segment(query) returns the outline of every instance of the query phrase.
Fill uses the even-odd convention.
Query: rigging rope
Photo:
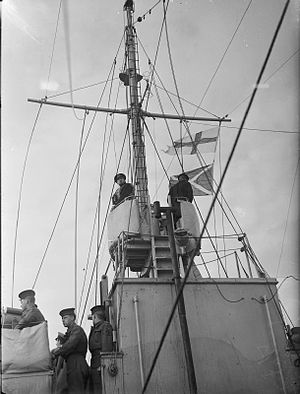
[[[211,112],[204,108],[200,106],[198,106],[194,103],[180,96],[180,100],[197,108],[202,110],[204,112],[212,116],[214,116],[216,117],[216,121],[221,117],[215,114],[216,113]],[[154,83],[158,89],[162,90],[167,93],[168,96],[170,95],[178,97],[177,96],[176,94],[171,92],[165,88],[163,84],[160,86]],[[155,73],[158,77],[161,83],[163,83],[162,82],[156,70],[155,69]],[[191,123],[195,123],[197,122],[188,121]],[[204,125],[207,125],[205,122]],[[171,101],[170,97],[169,96],[170,101]]]
[[[81,325],[89,298],[92,283],[96,265],[97,259],[95,259],[90,279],[83,309],[81,320]],[[103,238],[105,225],[107,221],[109,211],[110,203],[111,198],[113,193],[113,189],[114,185],[112,185],[109,202],[106,210],[103,227],[102,226],[102,231],[99,242],[98,241],[96,256],[99,254],[99,250],[101,246],[101,243]],[[130,120],[128,118],[128,121],[125,135],[123,141],[118,168],[120,163],[122,154],[125,144],[127,135],[129,131],[129,124]],[[98,208],[98,201],[97,203],[96,212]]]
[[[280,305],[282,309],[283,309],[285,313],[287,318],[292,326],[294,327],[294,325],[286,309],[280,300],[279,301]]]
[[[111,79],[102,81],[92,84],[87,85],[73,89],[73,93],[74,92],[82,90],[93,87],[100,85],[105,84],[114,80],[118,80],[120,79],[116,77],[116,78]],[[66,94],[70,94],[70,90],[67,90],[56,94],[50,95],[47,96],[47,99],[51,99],[57,97],[62,96]]]
[[[147,387],[158,358],[160,352],[164,341],[168,331],[177,306],[179,299],[181,296],[191,269],[195,255],[196,251],[200,247],[201,238],[207,225],[210,216],[214,205],[216,201],[218,194],[223,182],[237,145],[244,125],[251,107],[259,85],[264,71],[270,56],[278,34],[288,7],[289,0],[287,0],[284,7],[283,11],[277,26],[268,51],[262,67],[258,77],[250,100],[242,120],[241,125],[235,140],[224,170],[217,190],[210,207],[200,235],[200,237],[196,248],[192,254],[189,258],[188,266],[184,277],[180,287],[178,291],[177,296],[174,303],[166,326],[163,332],[158,348],[156,352],[148,374],[143,387],[142,393],[145,393]]]
[[[68,74],[70,90],[70,96],[72,107],[73,112],[76,119],[78,120],[82,120],[84,119],[77,116],[74,106],[73,95],[72,79],[71,58],[71,48],[69,30],[69,22],[67,5],[67,1],[65,0],[63,3],[63,8],[64,24],[65,38],[66,50],[67,62]]]
[[[52,230],[48,241],[44,252],[36,275],[33,284],[32,288],[34,288],[38,279],[42,267],[49,247],[54,234],[56,228],[63,208],[65,203],[72,184],[77,171],[77,168],[79,164],[79,159],[78,159],[72,174],[71,179],[69,183],[64,197],[61,205],[56,219]],[[95,120],[97,115],[97,111],[95,111],[93,116],[86,136],[83,144],[81,153],[80,158],[83,153],[85,149],[88,140]],[[103,89],[97,104],[98,108],[101,102],[105,91],[106,85],[105,85]],[[112,66],[109,72],[107,80],[108,80],[112,70]]]
[[[285,277],[280,284],[276,289],[276,290],[273,294],[270,288],[271,296],[272,297],[266,300],[268,301],[262,301],[254,297],[250,298],[262,304],[267,303],[273,300],[274,298],[278,293],[280,288],[287,279],[291,278],[297,281],[300,281],[300,278],[296,278],[296,277],[292,275],[289,275]]]
[[[275,276],[277,277],[280,265],[283,252],[283,248],[286,234],[288,221],[289,216],[290,212],[291,205],[294,189],[296,182],[296,176],[298,171],[299,165],[299,157],[298,159],[297,166],[295,172],[292,187],[291,191],[290,196],[287,213],[285,224],[284,232],[283,234],[281,246],[280,253]]]
[[[144,21],[147,14],[151,15],[152,11],[162,0],[158,0],[150,9],[141,16],[137,18],[137,19],[133,24],[133,25],[137,23],[137,22],[141,22],[143,19]]]
[[[208,264],[214,262],[219,261],[219,259],[224,259],[222,258],[228,257],[236,254],[234,253],[236,252],[231,252],[233,253],[229,253],[225,255],[212,260],[206,261],[205,262],[196,264],[196,266],[200,266],[206,264]],[[239,250],[238,248],[236,249],[230,249],[233,250]]]
[[[12,285],[11,302],[12,308],[14,305],[13,301],[14,293],[15,276],[16,260],[17,244],[18,232],[20,216],[21,203],[23,187],[26,168],[30,149],[35,129],[36,129],[37,122],[42,108],[42,103],[41,103],[37,112],[32,129],[30,135],[26,150],[23,166],[19,190],[18,198],[18,202],[16,222],[14,241],[13,257],[12,278]]]
[[[155,143],[148,127],[146,123],[144,118],[142,116],[142,121],[145,127],[151,142],[155,150],[157,156],[161,164],[162,168],[165,173],[165,174],[168,178],[168,174],[165,168],[160,155],[158,151]]]
[[[218,141],[219,147],[218,151],[219,153],[219,174],[221,175],[222,162],[221,149],[222,144],[221,143],[221,135],[220,130],[221,124],[219,124],[219,137]],[[221,215],[222,221],[222,226],[223,234],[225,233],[225,229],[224,214],[224,210],[222,209],[222,217]],[[220,194],[221,198],[220,201],[221,207],[223,207],[224,198],[223,195],[222,190],[220,190]],[[225,250],[225,238],[224,236],[222,240],[223,242],[223,247]],[[225,266],[227,270],[226,262],[226,258],[225,260]],[[233,216],[234,218],[234,215]]]
[[[152,63],[148,54],[142,43],[138,38],[139,45],[141,46],[143,50],[146,57],[147,57],[149,65],[151,65],[153,70],[151,75],[155,74],[158,78],[162,86],[157,85],[154,80],[154,78],[152,78],[152,83],[156,88],[164,91],[167,95],[169,99],[176,111],[177,111],[175,106],[172,101],[170,97],[172,95],[178,97],[177,94],[170,92],[164,85],[156,69],[154,64]],[[215,116],[217,121],[220,117],[215,114],[209,111],[202,107],[198,107],[206,113],[210,115]],[[180,95],[180,100],[189,104],[197,108],[197,105],[193,103],[188,100],[183,98]],[[149,86],[149,91],[151,90]],[[149,98],[148,96],[148,100],[149,102]]]
[[[269,129],[251,128],[244,127],[243,131],[244,130],[255,131],[272,132],[277,133],[296,134],[299,134],[299,131],[280,130]],[[190,121],[191,124],[198,124],[207,126],[207,124],[206,123]],[[228,128],[237,129],[240,127],[234,126],[228,126],[222,125],[223,128]],[[212,124],[212,126],[218,126],[213,124]]]
[[[158,57],[159,50],[161,42],[163,29],[165,21],[165,18],[166,16],[164,12],[163,19],[160,29],[157,45],[155,52],[154,60],[153,65],[153,70],[155,70]],[[151,91],[151,87],[153,82],[154,75],[154,71],[150,74],[149,87],[149,91]],[[147,111],[150,96],[148,94],[145,105],[145,110]],[[169,0],[166,7],[168,8],[169,2]],[[164,5],[163,3],[163,6],[165,9]],[[149,58],[148,56],[148,60],[149,62]],[[143,46],[142,47],[143,49]]]
[[[164,118],[164,121],[170,138],[172,142],[172,144],[173,146],[175,142],[174,140],[170,129],[169,124],[166,118]],[[164,114],[164,112],[161,100],[155,87],[156,96],[158,101],[159,106],[162,114]],[[175,153],[177,157],[179,163],[182,168],[182,163],[180,159],[179,155],[176,149],[175,148]],[[178,115],[178,113],[176,107],[174,106],[175,109]],[[171,162],[174,160],[172,158],[172,160]],[[171,165],[171,163],[169,164]]]
[[[93,277],[95,269],[95,265],[97,266],[99,252],[103,238],[104,230],[108,215],[108,211],[110,204],[108,204],[105,217],[104,224],[102,228],[101,238],[100,239],[97,244],[97,251],[93,269],[90,280],[90,284],[89,285],[84,308],[82,314],[81,321],[80,325],[81,324],[84,316],[84,313],[86,309],[92,282]],[[117,172],[118,172],[123,150],[125,146],[125,142],[128,134],[129,134],[129,130],[130,118],[128,118],[128,121],[126,131],[124,138],[119,161],[117,168]],[[121,315],[122,295],[121,293],[120,304],[118,322],[117,331],[119,328],[119,323]],[[98,198],[97,210],[99,211],[100,207],[100,198]],[[111,191],[111,192],[109,200],[110,202],[112,194],[113,190],[113,185]],[[125,270],[125,264],[124,266],[123,274],[123,278],[124,280]],[[111,263],[111,258],[108,265],[109,266]],[[128,223],[128,229],[129,231],[129,227],[130,223]],[[105,274],[107,273],[108,267],[107,268]],[[111,136],[112,129],[111,127],[111,131],[110,134]],[[108,148],[106,152],[107,153],[108,153]],[[107,158],[107,154],[106,154],[106,158]],[[97,282],[96,285],[97,287]]]
[[[199,107],[201,106],[212,83],[224,59],[226,54],[227,53],[234,38],[245,16],[249,9],[252,2],[252,0],[250,0],[250,1],[244,12],[240,21],[238,24],[237,28],[235,29],[234,33],[225,50],[221,58],[213,75],[212,76],[206,89],[198,106],[197,105],[197,109],[194,114],[194,117],[197,112]]]
[[[47,87],[45,91],[45,97],[47,97],[48,89],[49,82],[52,65],[54,52],[56,40],[57,33],[58,29],[58,25],[60,16],[62,1],[63,0],[60,0],[59,8],[58,13],[56,25],[54,37],[52,48],[52,50],[50,62],[48,74],[47,85],[46,85]]]
[[[104,174],[104,170],[106,165],[107,155],[104,154],[105,148],[106,139],[108,127],[107,127],[109,116],[109,114],[106,114],[105,119],[105,123],[103,140],[102,145],[102,151],[100,155],[101,159],[100,172],[100,179],[98,199],[98,221],[97,240],[97,244],[98,244],[100,237],[100,227],[101,199],[102,189]],[[97,263],[95,279],[95,305],[97,305],[97,297],[99,268],[99,264],[98,255],[97,258]],[[109,109],[110,104],[112,89],[112,83],[111,81],[109,92],[107,104]],[[116,57],[114,60],[114,65],[112,73],[112,77],[114,77],[115,70],[116,64]]]
[[[213,249],[216,254],[218,260],[224,272],[226,277],[228,278],[228,275],[226,270],[222,263],[221,258],[220,258],[218,249],[215,245],[209,231],[207,227],[206,226],[205,232],[206,232],[208,236],[208,240],[209,240]],[[196,208],[201,219],[203,223],[205,223],[204,219],[200,210],[197,203],[195,201]]]
[[[206,271],[209,278],[211,278],[211,276],[205,260],[204,259],[202,253],[200,253],[200,257],[202,261],[202,265],[204,265]]]
[[[266,298],[262,301],[258,300],[258,299],[254,297],[250,298],[261,304],[266,304],[270,302],[271,301],[273,301],[275,307],[281,320],[283,328],[285,332],[287,337],[289,340],[293,350],[299,359],[300,357],[300,353],[297,349],[286,325],[285,322],[282,312],[279,306],[276,301],[282,305],[281,301],[280,301],[278,297],[277,301],[275,297],[277,295],[279,288],[277,288],[273,295],[271,287],[267,278],[266,279],[266,283],[268,287],[271,294],[271,298],[269,299]],[[300,280],[300,279],[293,277],[295,276],[289,275],[291,276],[286,277],[283,281],[279,287],[280,287],[287,278],[292,277],[297,280]]]
[[[85,271],[83,280],[82,284],[80,297],[78,309],[78,317],[79,315],[83,298],[84,288],[85,288],[86,280],[90,262],[90,259],[92,248],[95,232],[97,220],[97,208],[96,208],[94,216],[92,229],[91,234],[88,251],[86,264],[84,270]]]
[[[85,111],[84,114],[81,132],[80,135],[79,150],[78,159],[78,163],[76,181],[75,202],[75,231],[74,238],[75,236],[74,249],[74,274],[75,290],[74,294],[75,302],[75,310],[77,310],[77,281],[78,249],[78,209],[79,187],[79,180],[80,170],[81,154],[82,144],[84,132],[85,127],[86,117],[88,113],[89,112]]]
[[[173,80],[178,100],[182,115],[184,115],[184,111],[182,103],[180,98],[179,91],[175,75],[175,72],[171,54],[171,51],[169,39],[166,14],[169,1],[168,2],[166,8],[164,3],[163,1],[164,11],[165,17],[164,18],[165,24],[164,22],[166,38],[168,52],[170,65],[172,73]],[[185,127],[188,132],[189,132],[188,123],[184,122]],[[183,157],[182,160],[182,169],[184,172],[183,163]],[[182,148],[182,143],[181,145],[181,150]]]
[[[272,73],[261,83],[265,84],[268,81],[290,60],[300,51],[299,47],[287,60],[283,63]],[[241,105],[252,95],[250,94],[246,97],[237,105],[231,110],[229,111],[227,116],[230,115]]]
[[[236,255],[236,259],[237,257],[238,262],[242,268],[244,273],[247,278],[249,278],[249,276],[240,259],[238,255]]]

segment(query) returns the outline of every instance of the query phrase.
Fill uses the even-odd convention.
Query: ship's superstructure
[[[141,122],[142,113],[140,95],[136,40],[132,26],[133,3],[127,1],[125,8],[128,23],[126,45],[129,61],[126,73],[129,77],[129,84],[131,108],[129,114],[132,125],[137,195],[138,204],[133,200],[126,201],[112,211],[108,227],[111,255],[116,264],[116,276],[109,294],[103,296],[103,301],[108,306],[117,336],[117,357],[110,360],[119,372],[113,377],[106,373],[109,357],[105,354],[103,361],[104,387],[117,387],[121,392],[182,393],[257,393],[294,392],[296,371],[292,371],[290,354],[286,352],[287,342],[280,309],[276,293],[276,280],[269,277],[255,259],[243,233],[238,239],[247,260],[247,269],[236,259],[236,273],[229,275],[225,269],[225,279],[203,278],[192,260],[202,247],[199,237],[201,230],[197,213],[193,205],[187,201],[180,201],[182,217],[175,231],[172,216],[172,207],[160,207],[159,202],[149,203],[146,197],[147,183]],[[148,232],[143,233],[139,224],[143,218],[141,201],[150,208]],[[138,273],[138,278],[126,277],[126,270]],[[188,273],[183,291],[182,281],[190,264],[192,268]],[[171,314],[175,307],[178,312]],[[124,215],[125,210],[131,214]]]
[[[187,120],[216,121],[220,125],[231,120],[226,117],[208,118],[184,115],[149,113],[143,106],[149,87],[149,80],[143,93],[141,85],[143,78],[139,64],[138,42],[134,20],[134,2],[127,0],[124,6],[126,20],[125,37],[125,66],[118,76],[127,90],[128,108],[121,110],[106,108],[84,107],[84,109],[126,115],[128,128],[131,132],[131,179],[136,193],[110,209],[107,221],[108,246],[111,262],[114,267],[114,277],[110,284],[106,275],[102,276],[100,287],[100,303],[106,307],[107,316],[114,329],[114,352],[101,354],[102,393],[138,394],[143,393],[172,394],[176,393],[265,394],[286,393],[295,394],[300,391],[299,370],[299,344],[297,340],[297,331],[291,332],[285,324],[277,294],[276,279],[270,277],[258,261],[245,234],[241,231],[232,241],[239,245],[239,253],[235,252],[225,264],[216,251],[217,258],[213,262],[215,269],[210,269],[203,258],[204,248],[212,242],[206,228],[207,222],[199,217],[199,209],[185,198],[178,198],[181,216],[178,222],[174,220],[174,205],[150,200],[149,191],[144,130],[146,126],[145,119],[158,117],[176,119],[182,122]],[[32,101],[47,105],[61,105],[44,99]],[[6,324],[11,326],[17,312],[13,312]],[[83,108],[72,104],[72,108]]]

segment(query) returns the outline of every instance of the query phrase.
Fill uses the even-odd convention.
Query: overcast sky
[[[27,98],[41,98],[89,85],[98,84],[87,89],[73,92],[74,103],[96,105],[104,85],[98,83],[107,79],[116,55],[117,59],[115,78],[121,70],[123,55],[123,43],[118,51],[124,28],[123,1],[72,0],[61,10],[54,47],[54,42],[59,6],[59,0],[3,0],[2,77],[2,305],[11,306],[14,242],[21,177],[26,150],[39,106],[27,102]],[[278,276],[279,283],[290,274],[299,279],[298,222],[298,180],[299,86],[299,1],[293,0],[290,5],[263,78],[264,83],[258,91],[236,151],[223,186],[224,194],[260,261],[271,277]],[[33,135],[25,173],[21,201],[15,265],[14,306],[19,307],[17,294],[23,289],[31,288],[42,259],[43,265],[36,284],[37,302],[49,322],[50,342],[53,346],[56,332],[63,330],[58,314],[60,309],[74,305],[74,238],[75,186],[70,190],[51,242],[43,259],[47,244],[74,169],[78,154],[83,112],[44,106]],[[170,1],[167,21],[173,66],[180,96],[198,105],[250,1],[226,0],[177,1]],[[217,161],[221,168],[228,156],[248,101],[237,107],[252,91],[283,8],[284,2],[280,0],[253,0],[202,102],[202,108],[221,117],[227,114],[233,121],[221,130],[221,153]],[[98,116],[84,153],[81,168],[79,196],[80,206],[79,214],[78,279],[80,293],[98,191],[105,118],[103,114]],[[147,13],[156,1],[143,0],[136,3],[136,17],[146,14],[144,20],[136,25],[139,38],[141,75],[149,76],[148,56],[154,62],[162,17],[162,4]],[[105,171],[101,216],[102,221],[108,200],[127,123],[126,117],[114,118],[114,139],[116,154],[111,150]],[[148,174],[151,201],[159,200],[165,205],[168,184],[158,163],[154,158],[154,148],[148,148]],[[297,282],[292,278],[287,278],[280,288],[280,297],[294,324],[299,324]],[[170,143],[163,121],[148,119],[148,126],[157,144],[166,168],[173,157],[161,153]],[[176,93],[165,44],[161,44],[156,69],[166,89]],[[103,247],[98,273],[103,274],[108,262],[107,255]],[[184,160],[185,171],[196,168],[198,164],[193,156]],[[148,110],[159,112],[154,90],[150,98]],[[199,197],[196,202],[205,210],[211,201],[209,197]],[[180,123],[170,122],[175,140],[180,136]],[[170,164],[170,176],[180,171],[180,165],[174,161]],[[70,103],[70,94],[65,94],[52,100]],[[163,97],[165,112],[174,113],[174,108]],[[195,107],[184,103],[185,113],[194,114]],[[200,124],[191,124],[191,132],[202,130]],[[104,97],[101,107],[108,107],[108,96]],[[126,106],[124,99],[117,104],[118,109]],[[120,167],[126,172],[126,156]],[[121,85],[119,96],[124,96],[125,88]],[[89,114],[86,121],[89,126],[93,115]],[[202,109],[196,115],[207,116]],[[109,117],[107,123],[108,129],[113,119]],[[91,298],[88,308],[95,304]],[[208,123],[203,129],[211,127]]]

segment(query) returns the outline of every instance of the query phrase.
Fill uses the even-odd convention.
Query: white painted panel
[[[275,280],[271,284],[262,279],[213,280],[200,278],[199,282],[191,282],[187,284],[184,293],[187,317],[199,392],[209,394],[213,393],[228,394],[238,393],[253,394],[261,393],[268,394],[282,393],[283,389],[266,312],[265,305],[259,302],[265,294],[270,295],[270,291],[275,292]],[[174,286],[171,281],[139,279],[141,280],[124,280],[120,332],[120,341],[121,349],[124,353],[124,379],[125,393],[136,394],[141,393],[141,382],[135,317],[134,312],[133,297],[137,294],[144,373],[146,378],[167,321],[175,296]],[[189,393],[188,383],[180,327],[176,311],[149,385],[149,393],[168,394]],[[272,323],[288,393],[296,393],[295,370],[292,357],[285,352],[286,342],[281,319],[274,302],[270,301],[269,306]],[[115,293],[120,295],[121,283],[117,285]]]
[[[181,221],[181,226],[189,232],[192,236],[199,237],[200,233],[200,225],[198,217],[198,214],[195,207],[192,203],[185,201],[180,202],[181,208],[181,212],[182,216]]]
[[[108,217],[108,223],[107,227],[108,231],[108,238],[109,244],[117,240],[118,236],[124,231],[129,232],[133,232],[138,233],[140,224],[139,219],[139,212],[138,203],[136,199],[131,200],[126,200],[119,205],[111,211]]]

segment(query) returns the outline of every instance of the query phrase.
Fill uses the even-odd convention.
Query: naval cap
[[[75,313],[75,308],[64,308],[66,309],[62,309],[59,313],[60,316],[63,317],[67,315],[76,316]]]
[[[93,314],[97,312],[105,312],[105,307],[101,305],[96,305],[91,308],[91,313]]]
[[[28,290],[24,290],[19,293],[19,297],[20,299],[24,299],[29,296],[34,297],[35,295],[35,294],[34,290],[30,289],[26,289]]]
[[[123,178],[126,180],[126,175],[122,173],[117,173],[119,174],[116,174],[114,178],[114,182],[117,182],[118,179]]]
[[[178,179],[183,176],[184,178],[185,176],[186,180],[189,180],[189,178],[187,174],[183,172],[184,173],[179,174],[177,177]]]

